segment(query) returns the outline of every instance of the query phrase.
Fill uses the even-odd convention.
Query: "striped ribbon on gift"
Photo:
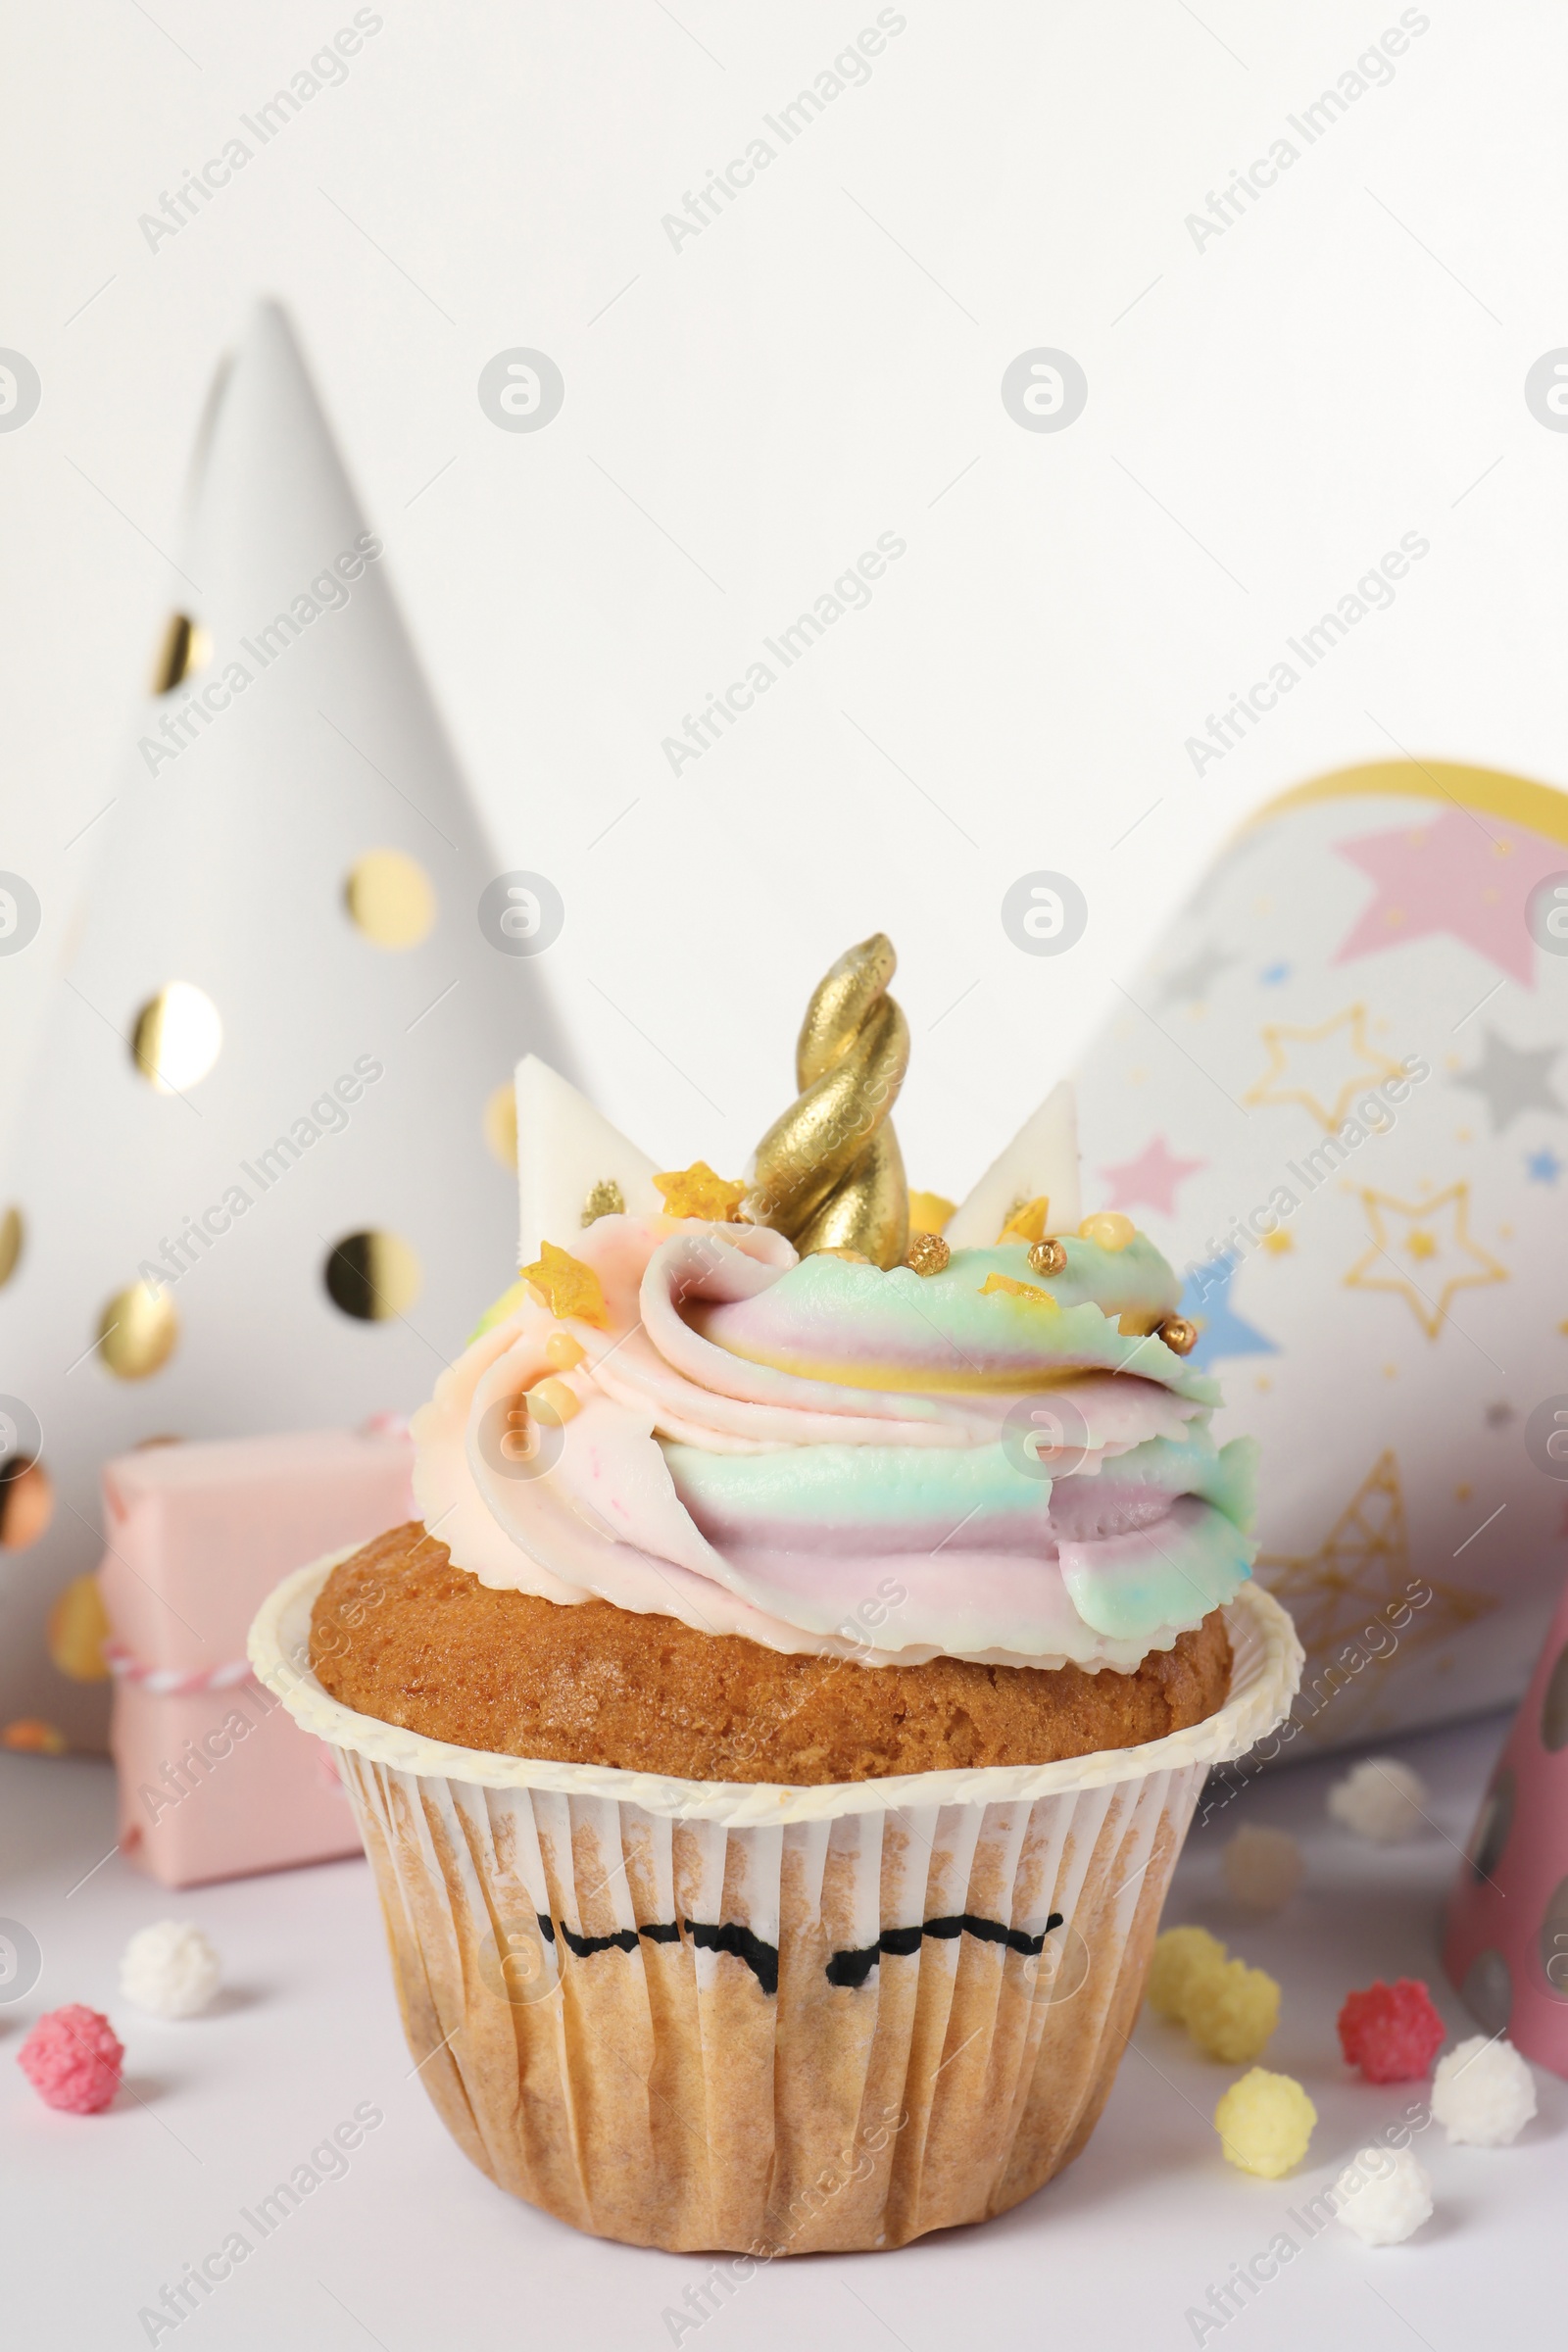
[[[113,1677],[134,1684],[155,1695],[188,1695],[231,1688],[254,1679],[248,1660],[230,1662],[211,1668],[183,1669],[152,1666],[139,1659],[123,1645],[111,1640],[104,1642],[102,1654]]]

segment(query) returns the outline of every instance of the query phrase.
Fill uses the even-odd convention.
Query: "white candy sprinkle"
[[[1298,1886],[1303,1874],[1303,1859],[1297,1841],[1286,1832],[1266,1827],[1240,1827],[1222,1850],[1222,1864],[1227,1889],[1235,1901],[1260,1914],[1279,1911]]]
[[[1360,1761],[1347,1777],[1332,1788],[1326,1805],[1331,1816],[1357,1835],[1377,1843],[1393,1843],[1411,1838],[1421,1831],[1428,1792],[1424,1783],[1410,1767],[1393,1758],[1375,1757]]]
[[[1434,2118],[1444,2125],[1449,2141],[1488,2147],[1510,2145],[1537,2111],[1536,2087],[1529,2066],[1510,2042],[1479,2035],[1463,2040],[1438,2063],[1430,2103]]]
[[[1402,2243],[1433,2215],[1430,2178],[1411,2150],[1382,2147],[1362,2149],[1334,2183],[1335,2217],[1370,2246]]]
[[[121,1961],[121,1988],[125,1997],[143,2009],[166,2018],[189,2018],[207,2007],[220,1987],[221,1970],[219,1956],[206,1936],[194,1924],[165,1921],[138,1932],[127,1945]]]

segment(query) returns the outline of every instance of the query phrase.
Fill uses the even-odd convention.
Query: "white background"
[[[906,28],[717,220],[674,251],[661,221],[875,19],[874,7],[385,7],[383,28],[183,231],[150,251],[137,221],[351,20],[350,7],[202,10],[187,0],[65,0],[13,16],[1,161],[11,243],[1,338],[36,364],[43,405],[0,449],[4,546],[3,861],[34,880],[47,921],[36,951],[2,970],[0,1079],[15,1076],[95,836],[69,845],[111,795],[165,608],[181,483],[212,367],[259,291],[290,306],[499,853],[557,879],[569,910],[549,969],[602,1107],[662,1161],[736,1168],[789,1092],[789,1053],[805,993],[839,949],[880,924],[899,944],[916,1056],[899,1119],[913,1181],[959,1196],[1088,1034],[1237,816],[1293,780],[1401,747],[1559,779],[1566,437],[1542,429],[1523,404],[1530,363],[1568,338],[1561,108],[1568,19],[1546,7],[1428,8],[1429,28],[1241,220],[1198,250],[1184,221],[1399,18],[1392,5],[906,8]],[[660,742],[886,530],[908,554],[715,748],[672,777]],[[1433,553],[1240,747],[1197,778],[1184,742],[1410,529]],[[1088,936],[1061,961],[1020,956],[998,920],[1006,884],[1041,865],[1074,874],[1091,903]],[[1059,435],[1021,431],[998,394],[1005,364],[1040,344],[1066,348],[1088,372],[1088,409]],[[475,398],[483,363],[519,344],[559,361],[566,404],[541,433],[500,432]]]
[[[906,29],[720,219],[675,252],[660,222],[875,19],[874,6],[389,6],[340,87],[322,92],[177,236],[150,252],[137,220],[351,19],[350,6],[204,9],[184,0],[56,0],[10,16],[0,172],[9,243],[0,337],[40,370],[40,411],[1,444],[0,863],[30,878],[46,909],[37,949],[0,967],[0,1122],[9,1110],[163,621],[183,474],[214,366],[260,292],[289,305],[504,867],[545,870],[568,906],[548,969],[596,1100],[665,1166],[701,1155],[732,1172],[789,1093],[791,1040],[808,987],[845,944],[881,925],[898,941],[916,1055],[899,1119],[913,1181],[958,1196],[1089,1035],[1236,819],[1278,788],[1346,762],[1410,751],[1560,780],[1567,444],[1526,411],[1526,369],[1568,337],[1562,118],[1567,18],[1544,7],[1433,5],[1389,86],[1370,89],[1250,214],[1199,252],[1184,221],[1399,18],[1394,5],[906,6]],[[7,2065],[7,2137],[58,2253],[30,2268],[29,2343],[135,2342],[137,2300],[402,2060],[363,1868],[189,1897],[231,1951],[240,2005],[166,2048],[142,2028],[131,2062],[150,2103],[96,2127],[43,2117]],[[1130,2060],[1099,2136],[1066,2183],[997,2228],[879,2265],[805,2264],[771,2274],[703,2341],[951,2344],[1007,2311],[1016,2341],[1187,2342],[1182,2309],[1268,2237],[1279,2192],[1228,2176],[1191,2109]],[[466,2171],[410,2085],[408,2113],[230,2312],[190,2323],[191,2342],[416,2345],[483,2328],[494,2340],[666,2341],[659,2311],[696,2269],[596,2246],[509,2207]],[[1367,2259],[1339,2231],[1222,2340],[1449,2344],[1529,2334],[1544,2201],[1560,2183],[1560,2096],[1524,2149],[1446,2158],[1447,2203],[1424,2247]],[[113,1865],[65,1907],[110,1817],[103,1766],[18,1764],[8,1804],[35,1858],[10,1874],[54,1936],[47,1996],[111,2003],[119,1940],[169,1904]],[[1327,2018],[1346,1984],[1401,1967],[1436,1978],[1432,1917],[1453,1858],[1433,1842],[1418,1867],[1328,1895],[1250,1946],[1315,2003],[1278,2062],[1333,2076]],[[885,531],[908,553],[719,746],[673,777],[660,743]],[[1432,554],[1242,746],[1197,778],[1185,742],[1409,530]],[[1086,939],[1060,962],[1019,956],[998,920],[1007,884],[1043,865],[1076,876],[1091,905]],[[1088,373],[1088,409],[1060,435],[1020,431],[998,396],[1007,362],[1041,344],[1069,350]],[[476,402],[480,368],[518,344],[556,358],[566,405],[543,433],[501,433]],[[1339,2160],[1385,2105],[1341,2089],[1324,2141]],[[1463,1838],[1485,1752],[1457,1754],[1444,1830]],[[179,2178],[161,2121],[206,2150],[205,2202]],[[1270,1784],[1271,1805],[1314,1807],[1313,1772]]]

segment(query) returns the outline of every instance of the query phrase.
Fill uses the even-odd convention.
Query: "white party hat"
[[[621,1135],[580,1093],[538,1055],[529,1054],[517,1063],[514,1082],[518,1148],[519,1266],[537,1262],[545,1239],[569,1249],[572,1234],[606,1213],[655,1214],[664,1205],[652,1180],[659,1164]]]
[[[346,1423],[417,1403],[512,1265],[513,1061],[529,1045],[564,1058],[535,961],[481,924],[480,898],[503,887],[391,597],[379,541],[368,532],[282,312],[261,307],[207,408],[158,679],[109,816],[83,923],[58,987],[0,1212],[0,1724],[34,1716],[78,1743],[102,1738],[103,1693],[67,1679],[46,1654],[50,1604],[99,1558],[98,1464],[138,1442]]]

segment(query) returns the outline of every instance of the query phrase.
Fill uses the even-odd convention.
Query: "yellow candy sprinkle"
[[[542,1242],[540,1259],[520,1269],[520,1278],[555,1316],[582,1319],[601,1327],[608,1327],[608,1317],[602,1285],[595,1270],[549,1241]]]
[[[1291,2078],[1254,2067],[1231,2085],[1218,2103],[1213,2118],[1226,2159],[1243,2170],[1269,2180],[1281,2178],[1305,2156],[1317,2118],[1315,2107],[1301,2085]]]
[[[1183,1926],[1166,1931],[1156,1938],[1147,1987],[1147,1998],[1156,2013],[1173,2021],[1185,2022],[1188,1996],[1200,1977],[1224,1967],[1227,1956],[1226,1947],[1206,1931],[1199,1927]]]
[[[1045,1237],[1050,1205],[1049,1196],[1039,1196],[1026,1201],[1017,1201],[1009,1211],[999,1238],[999,1244],[1016,1240],[1032,1245]]]
[[[940,1234],[956,1211],[956,1203],[934,1192],[911,1190],[908,1194],[909,1232],[911,1237],[924,1233]]]
[[[1059,1302],[1050,1294],[1036,1287],[997,1273],[990,1273],[982,1285],[979,1296],[1000,1294],[1014,1298],[1033,1305],[1046,1308],[1054,1313],[1060,1313]]]
[[[663,1199],[663,1212],[669,1216],[722,1222],[739,1222],[740,1203],[746,1196],[747,1184],[720,1179],[707,1163],[700,1160],[684,1170],[656,1174],[652,1180]]]
[[[581,1343],[569,1332],[561,1330],[551,1334],[546,1340],[544,1351],[547,1359],[556,1370],[564,1372],[573,1369],[583,1361],[586,1352]]]
[[[1263,2051],[1279,2020],[1280,1985],[1263,1971],[1251,1968],[1240,1959],[1229,1959],[1218,1967],[1203,1970],[1188,1991],[1184,2020],[1195,2042],[1207,2056],[1230,2064],[1254,2059]]]
[[[564,1381],[554,1377],[546,1377],[527,1392],[528,1413],[543,1426],[562,1427],[581,1410],[580,1400]]]
[[[1108,1252],[1119,1252],[1135,1239],[1137,1230],[1132,1220],[1120,1211],[1108,1210],[1092,1214],[1083,1219],[1078,1229],[1078,1238],[1095,1245]]]

